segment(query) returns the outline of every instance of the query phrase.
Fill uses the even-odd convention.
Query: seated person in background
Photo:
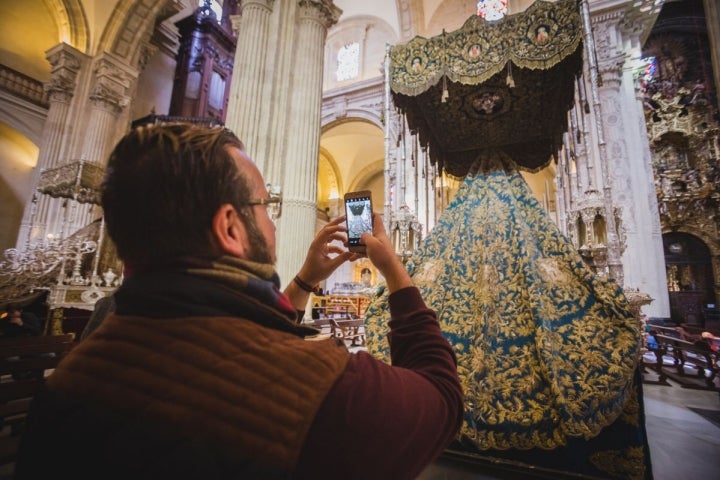
[[[11,304],[7,306],[7,311],[0,316],[0,331],[2,335],[10,337],[27,336],[36,336],[42,334],[42,327],[40,319],[34,313],[23,311],[23,308],[17,305]]]
[[[659,346],[655,337],[655,333],[656,332],[652,331],[648,333],[647,333],[645,337],[646,347],[652,350],[656,350]]]
[[[281,293],[275,268],[275,228],[273,222],[280,215],[280,198],[269,195],[260,172],[231,131],[178,123],[137,127],[121,140],[111,155],[103,187],[102,202],[108,231],[130,273],[115,294],[116,308],[93,333],[68,354],[33,401],[16,466],[16,479],[67,477],[77,479],[259,479],[264,478],[415,479],[458,433],[464,404],[453,351],[441,333],[435,312],[427,308],[391,245],[379,216],[374,219],[374,233],[363,235],[368,257],[388,282],[391,316],[389,337],[393,366],[383,363],[364,352],[352,353],[333,339],[312,338],[319,332],[299,323],[298,311],[306,307],[311,290],[343,263],[359,258],[333,241],[347,242],[343,216],[330,222],[316,235],[297,276]],[[82,451],[82,462],[68,461]]]
[[[701,335],[688,330],[688,329],[681,325],[676,327],[676,331],[680,334],[680,338],[686,341],[693,342],[697,342],[695,341],[701,340]]]
[[[2,336],[11,337],[20,337],[39,336],[42,332],[42,325],[40,319],[33,313],[28,311],[24,311],[22,307],[18,305],[11,304],[7,306],[7,311],[0,315],[0,332],[2,332]],[[24,380],[43,375],[44,370],[29,370],[27,371],[13,371],[12,376],[14,380]]]
[[[720,338],[707,331],[701,333],[702,339],[708,343],[711,349],[717,353],[720,349]]]

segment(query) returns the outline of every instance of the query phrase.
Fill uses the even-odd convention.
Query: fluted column
[[[593,23],[593,38],[596,42],[595,56],[589,62],[595,64],[596,76],[589,84],[588,96],[592,102],[592,111],[595,122],[593,135],[597,140],[597,165],[599,166],[607,234],[607,255],[609,271],[625,288],[636,289],[652,297],[654,302],[643,307],[644,314],[656,317],[670,317],[661,231],[653,181],[650,152],[638,87],[633,76],[634,59],[640,58],[642,39],[652,26],[649,16],[619,8],[613,11],[604,11],[596,16]]]
[[[618,122],[612,122],[613,112],[608,112],[608,140],[613,157],[620,157],[620,161],[610,168],[615,169],[613,193],[617,199],[614,205],[621,206],[624,226],[620,240],[623,247],[622,261],[624,266],[625,285],[648,295],[653,299],[651,303],[642,307],[644,313],[652,317],[670,317],[670,312],[661,224],[653,173],[652,160],[639,81],[630,67],[634,58],[640,58],[643,40],[654,22],[645,15],[637,13],[631,15],[624,14],[617,28],[628,53],[623,64],[616,71],[621,78],[620,85],[616,92],[611,93],[616,96]],[[614,155],[617,150],[622,155]]]
[[[290,90],[291,94],[287,144],[284,166],[284,211],[280,226],[281,234],[278,245],[278,272],[285,283],[299,270],[315,233],[317,176],[317,164],[319,152],[324,46],[328,28],[337,22],[341,11],[334,6],[330,0],[316,1],[302,0],[298,3],[297,18],[297,50]]]
[[[107,164],[107,158],[115,138],[118,117],[129,104],[129,89],[137,77],[137,72],[126,65],[120,60],[108,54],[104,54],[96,60],[94,71],[93,85],[90,92],[89,99],[90,103],[89,118],[81,152],[81,158],[103,166]]]
[[[238,36],[234,60],[233,80],[231,84],[226,121],[226,126],[235,132],[244,143],[249,154],[258,164],[259,169],[263,170],[262,157],[259,153],[260,144],[259,137],[261,108],[267,104],[258,100],[263,97],[263,86],[266,80],[266,61],[268,52],[269,26],[274,0],[242,0],[241,5],[241,15],[233,17],[233,24]]]
[[[108,156],[117,135],[118,130],[123,131],[125,127],[118,125],[118,119],[124,110],[129,104],[129,89],[137,77],[137,72],[115,56],[106,53],[95,58],[91,81],[91,86],[88,98],[88,105],[89,109],[86,126],[82,136],[82,145],[79,158],[67,159],[73,161],[81,160],[103,166],[107,164]],[[71,200],[69,215],[64,219],[62,227],[69,233],[74,232],[93,221],[93,205],[87,204],[76,204]]]
[[[41,172],[45,169],[57,166],[61,163],[63,152],[66,147],[64,140],[70,127],[68,119],[71,104],[77,85],[77,79],[84,60],[84,55],[69,45],[62,43],[52,48],[46,53],[46,57],[51,65],[51,79],[43,86],[49,95],[49,107],[47,117],[43,127],[42,140],[39,150],[38,160],[32,179],[33,191],[37,188]],[[45,195],[38,195],[36,201],[27,203],[18,237],[17,248],[23,249],[31,243],[44,240],[43,236],[47,233],[48,217],[51,203],[59,202]]]

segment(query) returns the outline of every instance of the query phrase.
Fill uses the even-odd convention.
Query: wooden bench
[[[666,385],[669,385],[667,381],[667,376],[663,370],[663,358],[668,352],[668,348],[666,344],[662,343],[657,340],[658,332],[652,331],[648,333],[656,340],[653,342],[649,342],[647,336],[645,338],[644,348],[655,356],[655,362],[652,367],[658,375],[658,379],[648,383],[654,383]]]
[[[0,337],[0,423],[2,427],[0,434],[0,465],[14,464],[23,424],[33,396],[43,386],[47,371],[56,367],[59,362],[74,346],[74,335],[70,334],[48,335],[28,337]]]
[[[676,337],[657,333],[654,335],[660,350],[664,353],[671,353],[673,357],[673,361],[678,375],[686,375],[684,365],[689,361],[697,370],[697,377],[703,379],[708,387],[715,388],[714,381],[718,374],[718,352],[713,351],[708,343],[703,341],[697,341],[693,342]],[[659,364],[662,365],[661,358],[658,358]],[[706,375],[706,370],[709,370],[710,374]]]
[[[365,339],[364,320],[352,317],[340,318],[334,318],[330,317],[331,329],[331,334],[344,341],[349,341],[351,346],[365,346]]]

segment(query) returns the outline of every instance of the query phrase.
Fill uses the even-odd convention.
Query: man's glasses
[[[273,222],[279,219],[282,213],[282,195],[280,186],[266,185],[269,194],[268,198],[252,200],[247,205],[266,205],[268,213]]]

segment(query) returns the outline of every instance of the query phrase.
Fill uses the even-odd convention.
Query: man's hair
[[[108,232],[116,245],[119,256],[128,264],[137,265],[165,263],[177,257],[211,253],[210,231],[213,217],[221,205],[229,203],[245,217],[252,190],[245,175],[241,173],[226,147],[235,147],[244,151],[243,143],[229,130],[219,127],[208,127],[183,123],[165,123],[137,127],[120,140],[110,156],[102,190],[102,204]]]

